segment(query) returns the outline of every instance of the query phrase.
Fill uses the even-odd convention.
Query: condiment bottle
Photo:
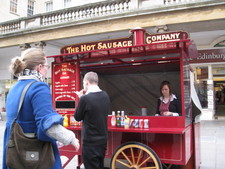
[[[148,119],[144,119],[144,128],[149,128],[149,120]]]
[[[124,127],[124,119],[125,121],[124,111],[121,111],[121,115],[120,120],[121,127]]]
[[[74,116],[71,115],[70,118],[70,124],[71,126],[75,126],[76,125],[76,121],[74,117]]]
[[[64,115],[63,125],[64,127],[68,127],[69,125],[69,120],[67,116],[68,115]]]
[[[116,126],[116,122],[115,111],[112,111],[111,124],[111,126]]]
[[[118,127],[122,126],[121,125],[120,112],[121,111],[117,111],[116,122],[116,126]]]
[[[124,124],[124,128],[129,128],[130,124],[130,117],[129,119],[126,115],[125,117]]]

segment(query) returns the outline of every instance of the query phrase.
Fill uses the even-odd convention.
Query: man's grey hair
[[[91,85],[92,84],[98,84],[98,77],[97,73],[93,72],[89,72],[85,74],[84,79],[85,80],[89,81]]]

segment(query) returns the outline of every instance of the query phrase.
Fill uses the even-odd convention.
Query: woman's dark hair
[[[165,81],[162,82],[160,86],[160,92],[161,96],[163,96],[162,92],[162,88],[166,85],[167,85],[169,89],[169,93],[171,96],[172,92],[170,82],[165,80]]]

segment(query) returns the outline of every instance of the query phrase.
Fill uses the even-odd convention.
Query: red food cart
[[[109,94],[111,101],[111,105],[112,111],[124,111],[127,116],[131,119],[141,119],[147,121],[147,127],[135,127],[132,125],[128,128],[112,126],[110,122],[112,116],[108,115],[108,143],[105,157],[111,159],[110,168],[114,169],[118,168],[147,169],[154,168],[158,169],[165,168],[177,168],[188,169],[199,168],[200,164],[200,123],[194,119],[199,113],[193,110],[196,107],[192,104],[191,93],[190,74],[191,68],[189,64],[190,59],[197,56],[197,50],[194,44],[188,37],[188,33],[180,31],[157,34],[149,34],[143,29],[140,28],[131,30],[131,36],[126,38],[76,44],[63,47],[60,55],[52,56],[48,56],[54,58],[52,65],[52,84],[53,104],[59,113],[68,117],[70,122],[69,129],[75,132],[76,136],[81,140],[81,124],[74,121],[73,115],[79,100],[74,91],[80,91],[83,74],[89,71],[94,71],[98,73],[100,81],[99,86]],[[173,87],[173,92],[181,97],[182,115],[177,117],[169,117],[155,116],[157,99],[160,95],[159,90],[159,85],[164,80],[170,81]],[[81,155],[81,150],[78,152],[74,152],[72,147],[68,146],[60,147],[60,153],[70,159],[62,166],[65,167],[74,156],[78,154],[78,167],[79,169],[82,162]],[[141,114],[141,107],[147,108],[147,112]]]

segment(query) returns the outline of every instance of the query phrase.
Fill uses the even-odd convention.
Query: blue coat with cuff
[[[49,141],[53,143],[53,147],[55,159],[55,163],[52,169],[61,169],[62,167],[60,156],[55,140],[47,135],[46,132],[52,125],[57,124],[63,124],[63,117],[53,110],[52,103],[52,98],[49,87],[46,83],[37,81],[31,85],[26,94],[24,100],[20,113],[19,117],[17,121],[23,129],[24,133],[36,133],[38,138],[43,141]],[[3,156],[2,169],[9,169],[6,165],[6,148],[8,140],[10,136],[10,128],[13,121],[17,114],[17,111],[21,94],[24,88],[29,82],[34,81],[34,79],[27,79],[25,80],[19,80],[11,90],[8,94],[6,102],[6,126],[4,135]]]

